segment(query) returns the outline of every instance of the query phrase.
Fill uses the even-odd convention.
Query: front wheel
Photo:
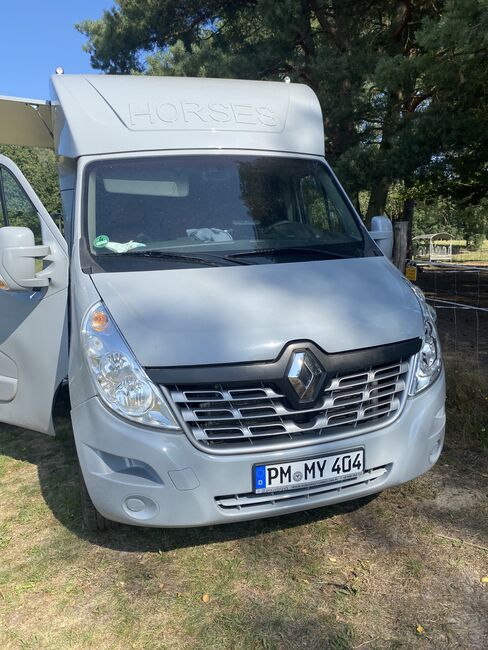
[[[82,520],[85,528],[90,531],[106,531],[117,527],[117,523],[106,518],[98,512],[93,503],[87,489],[81,470],[79,470]]]

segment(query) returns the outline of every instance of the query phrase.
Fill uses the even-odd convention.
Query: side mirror
[[[393,228],[391,220],[385,216],[372,216],[370,235],[387,258],[391,260],[393,255]]]
[[[48,286],[49,278],[41,272],[36,275],[36,258],[44,258],[50,254],[50,246],[36,246],[33,232],[27,227],[13,227],[7,226],[0,228],[0,287],[13,290],[26,290]]]

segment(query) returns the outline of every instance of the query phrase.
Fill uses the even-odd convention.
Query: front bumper
[[[392,424],[377,431],[297,449],[262,453],[217,456],[201,451],[192,445],[185,434],[160,433],[124,421],[110,412],[94,397],[73,409],[72,418],[77,451],[88,491],[96,508],[108,519],[128,524],[158,527],[201,526],[274,516],[359,498],[408,481],[427,471],[437,460],[442,450],[445,426],[445,383],[443,373],[432,387],[415,397],[407,399],[403,412]],[[277,497],[252,494],[252,468],[255,463],[275,463],[334,453],[364,447],[367,473],[347,483],[340,483],[282,493]]]

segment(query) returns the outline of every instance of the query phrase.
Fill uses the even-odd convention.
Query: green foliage
[[[461,211],[458,218],[462,229],[463,235],[467,242],[467,248],[470,250],[480,250],[484,241],[488,236],[488,200],[484,198],[478,206],[470,206]]]
[[[3,193],[8,219],[9,226],[21,226],[29,228],[33,231],[36,243],[40,244],[42,242],[40,222],[37,212],[25,193],[12,174],[7,170],[2,168],[0,172],[0,179],[2,183]],[[1,221],[0,225],[4,225]]]
[[[20,147],[9,145],[0,145],[0,153],[8,157],[14,161],[31,185],[46,209],[51,215],[61,213],[61,200],[54,152],[47,149]]]
[[[421,78],[425,86],[433,89],[431,102],[418,126],[428,135],[427,141],[433,154],[426,170],[431,176],[437,191],[462,203],[475,205],[485,196],[488,185],[487,153],[488,149],[488,68],[487,62],[488,44],[488,0],[447,0],[444,11],[437,21],[430,19],[425,21],[418,35],[419,43],[424,52],[421,58]]]
[[[413,235],[442,232],[451,234],[454,239],[465,239],[468,250],[479,250],[488,235],[488,200],[483,198],[477,206],[466,205],[458,200],[440,195],[435,195],[435,189],[429,186],[418,185],[408,190],[400,183],[395,183],[390,189],[386,209],[389,216],[395,220],[402,218],[403,202],[408,197],[412,197],[415,201],[415,219],[413,225]]]

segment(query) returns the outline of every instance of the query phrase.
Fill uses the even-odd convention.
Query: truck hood
[[[311,340],[329,354],[387,344],[421,336],[424,327],[417,298],[397,271],[383,256],[342,260],[312,261],[300,263],[271,264],[123,273],[102,273],[93,275],[92,279],[101,297],[140,363],[146,367],[163,367],[218,364],[274,360],[289,341]]]

